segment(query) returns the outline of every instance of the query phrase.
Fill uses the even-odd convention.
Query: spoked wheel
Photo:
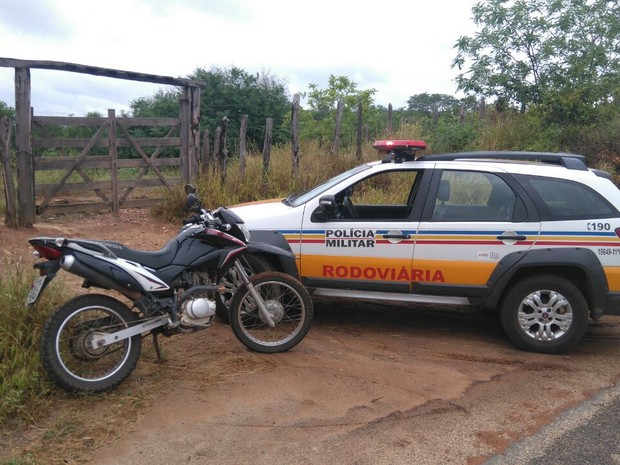
[[[229,310],[235,293],[242,283],[234,266],[232,266],[222,272],[218,280],[218,284],[224,285],[225,291],[218,295],[216,301],[216,314],[224,323],[229,323],[230,319],[230,314]],[[248,276],[267,271],[273,271],[273,266],[267,261],[255,255],[246,254],[240,260]]]
[[[251,350],[264,353],[273,353],[286,351],[298,344],[306,335],[311,325],[313,317],[313,308],[311,298],[307,290],[298,281],[286,274],[274,272],[265,272],[251,277],[250,280],[265,304],[266,309],[275,325],[273,328],[268,325],[266,319],[260,314],[257,302],[246,287],[240,288],[233,298],[231,306],[231,326],[236,337]]]
[[[561,277],[542,275],[528,278],[515,285],[509,292],[504,300],[501,310],[502,325],[506,333],[513,343],[522,349],[529,351],[545,353],[562,353],[574,346],[583,336],[587,328],[588,320],[587,304],[583,295],[573,283]]]
[[[104,347],[94,347],[91,343],[93,338],[118,331],[131,326],[137,319],[137,315],[121,302],[108,296],[94,294],[79,296],[63,305],[47,322],[43,331],[40,350],[44,368],[52,380],[61,387],[69,391],[100,392],[114,388],[124,380],[136,366],[141,350],[141,335],[137,335]]]

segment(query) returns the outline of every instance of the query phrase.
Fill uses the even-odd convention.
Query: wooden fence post
[[[10,163],[10,149],[11,125],[8,117],[5,116],[0,119],[0,156],[2,160],[3,173],[4,177],[4,187],[6,203],[5,225],[12,227],[17,226],[17,217],[15,209],[16,205],[14,180],[13,179]]]
[[[218,141],[218,147],[217,160],[222,182],[224,182],[226,178],[227,172],[228,155],[227,140],[227,128],[229,120],[226,116],[221,119],[221,130],[219,134]]]
[[[299,118],[300,98],[300,94],[296,93],[293,97],[292,107],[291,114],[291,140],[292,162],[292,177],[294,177],[298,174],[299,166],[299,126]]]
[[[388,106],[388,112],[387,129],[387,133],[388,137],[390,137],[392,133],[393,113],[393,107],[391,103],[389,103]]]
[[[118,165],[117,167],[118,153],[116,131],[116,126],[115,109],[108,109],[108,120],[109,142],[110,173],[111,179],[111,207],[113,215],[117,217],[120,210],[119,206],[118,183]]]
[[[188,87],[189,91],[189,98],[190,102],[189,109],[189,140],[188,154],[190,161],[190,178],[195,177],[199,171],[198,166],[200,151],[200,88],[194,87]]]
[[[34,173],[32,145],[31,81],[29,68],[15,68],[16,127],[16,140],[18,183],[18,226],[32,228],[35,220],[35,204]]]
[[[240,124],[239,137],[239,172],[242,182],[245,177],[246,159],[247,155],[246,148],[246,136],[248,115],[243,113]]]
[[[335,156],[338,153],[340,141],[341,131],[341,122],[344,109],[344,104],[343,100],[339,100],[337,104],[336,117],[335,123],[334,136],[330,153]]]
[[[357,118],[357,129],[356,152],[356,156],[359,162],[362,158],[362,135],[363,127],[362,129],[363,119],[363,108],[362,101],[360,100],[358,101]]]
[[[210,143],[209,134],[209,130],[205,129],[203,136],[201,169],[201,173],[205,174],[208,173],[211,160]]]
[[[265,136],[263,148],[263,180],[265,180],[267,174],[269,169],[270,158],[272,142],[273,118],[267,118],[266,121]]]
[[[214,175],[219,169],[219,160],[220,142],[222,129],[221,126],[217,126],[215,131],[214,138],[214,142],[213,153],[211,158],[212,162],[212,171]]]
[[[189,140],[190,140],[190,103],[187,89],[186,87],[180,99],[179,111],[180,123],[179,129],[181,142],[180,150],[181,168],[181,181],[184,183],[188,183],[191,177],[192,165],[191,167]]]

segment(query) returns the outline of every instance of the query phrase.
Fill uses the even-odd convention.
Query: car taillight
[[[43,245],[39,245],[33,245],[33,247],[38,253],[40,257],[50,260],[54,260],[60,258],[62,254],[61,254],[60,250]]]

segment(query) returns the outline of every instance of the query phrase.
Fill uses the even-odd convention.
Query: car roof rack
[[[579,170],[588,170],[586,163],[586,157],[578,154],[564,153],[538,152],[522,152],[500,151],[479,151],[477,152],[465,152],[457,153],[419,156],[415,160],[440,161],[469,160],[516,161],[520,161],[539,162],[563,166],[568,169]]]

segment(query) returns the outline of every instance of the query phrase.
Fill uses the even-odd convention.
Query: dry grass
[[[26,297],[36,274],[31,267],[25,265],[21,257],[2,259],[1,266],[3,270],[0,274],[0,352],[2,356],[0,366],[0,424],[9,420],[13,422],[36,417],[40,404],[44,402],[49,389],[40,367],[38,348],[42,326],[51,308],[56,306],[65,298],[62,280],[55,280],[48,288],[37,305],[30,309],[25,306]]]
[[[344,171],[361,163],[378,160],[379,156],[370,143],[364,143],[361,160],[356,157],[354,149],[343,150],[336,155],[331,155],[326,148],[321,148],[312,140],[302,145],[301,150],[300,165],[296,174],[292,173],[292,157],[289,145],[274,148],[271,154],[268,173],[264,174],[262,154],[250,154],[247,158],[245,174],[242,178],[240,174],[238,158],[230,160],[224,181],[219,172],[210,171],[199,176],[195,181],[199,196],[207,208],[212,209],[222,206],[228,206],[240,203],[273,198],[284,198],[293,192],[304,191]],[[182,186],[170,192],[161,192],[166,201],[153,208],[153,213],[172,222],[177,222],[186,216],[185,197]],[[414,138],[411,134],[408,138]]]
[[[36,416],[19,423],[3,423],[0,442],[0,463],[15,465],[71,465],[87,462],[91,453],[122,438],[132,424],[137,423],[140,413],[155,403],[163,401],[170,395],[191,395],[193,391],[204,392],[231,376],[260,372],[269,367],[264,358],[257,354],[251,353],[235,340],[227,326],[222,325],[192,334],[160,339],[164,357],[163,363],[158,361],[149,336],[144,340],[141,358],[136,370],[118,389],[107,393],[95,395],[73,395],[49,385],[45,406],[40,405]]]

